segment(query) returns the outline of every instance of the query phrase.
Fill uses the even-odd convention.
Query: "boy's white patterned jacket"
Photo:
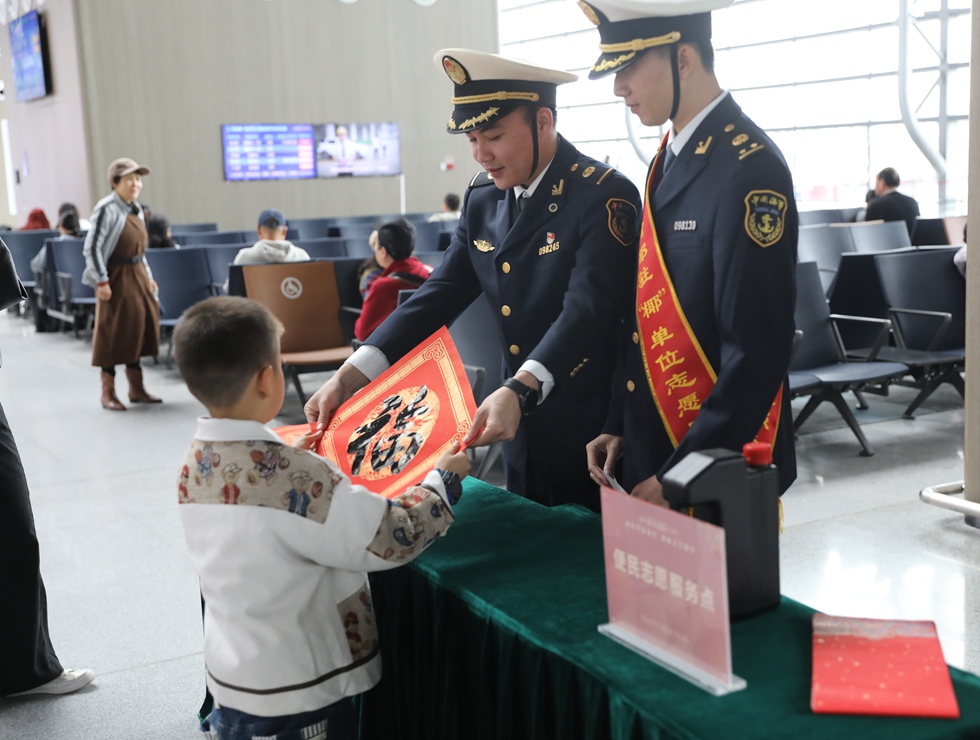
[[[391,501],[352,483],[333,463],[309,452],[287,446],[271,431],[257,422],[201,418],[178,479],[180,511],[193,565],[199,576],[205,603],[205,656],[208,686],[218,704],[263,717],[312,711],[371,688],[381,678],[378,642],[366,572],[391,568],[411,560],[445,532],[454,519],[442,480],[435,471]]]

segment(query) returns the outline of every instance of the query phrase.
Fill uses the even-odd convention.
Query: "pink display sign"
[[[687,675],[686,666],[694,667],[695,682],[721,685],[733,689],[724,530],[720,527],[603,487],[601,493],[604,550],[610,627],[634,647],[636,642],[631,636],[656,648],[650,656]]]

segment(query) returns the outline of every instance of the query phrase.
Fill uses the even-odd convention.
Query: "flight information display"
[[[43,97],[51,92],[50,70],[47,58],[46,37],[44,18],[35,9],[11,22],[9,27],[14,85],[17,101],[26,101]]]
[[[228,124],[222,126],[225,179],[230,181],[316,178],[316,167],[314,128],[312,124]]]

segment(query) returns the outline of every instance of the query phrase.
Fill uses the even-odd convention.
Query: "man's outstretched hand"
[[[312,424],[316,424],[318,429],[325,429],[329,423],[334,411],[344,402],[369,383],[369,379],[355,367],[346,363],[307,401],[304,407],[304,412],[308,421]]]

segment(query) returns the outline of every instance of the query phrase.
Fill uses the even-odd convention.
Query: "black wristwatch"
[[[535,408],[539,400],[540,394],[538,390],[532,388],[513,378],[508,378],[503,382],[501,387],[505,387],[515,392],[518,398],[522,414],[526,416]]]
[[[436,472],[440,474],[446,490],[450,505],[455,505],[459,500],[462,494],[462,485],[460,477],[454,472],[436,469]]]

